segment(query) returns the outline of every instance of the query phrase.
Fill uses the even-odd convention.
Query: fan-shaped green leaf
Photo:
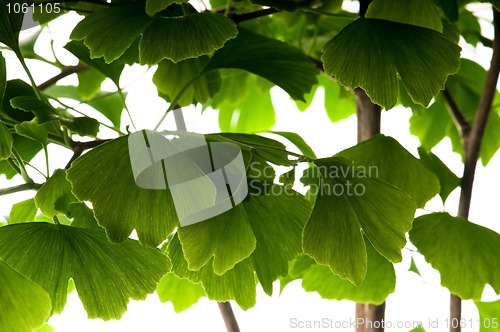
[[[439,180],[435,174],[429,170],[417,159],[405,149],[393,138],[382,135],[377,135],[371,139],[356,145],[337,154],[336,156],[348,158],[353,161],[352,167],[356,168],[358,172],[369,172],[373,176],[379,179],[387,182],[401,189],[410,195],[417,204],[417,207],[423,207],[425,203],[438,193],[440,188]]]
[[[395,291],[396,281],[396,277],[393,265],[377,252],[369,242],[365,242],[367,251],[367,271],[366,276],[359,286],[355,286],[347,280],[341,278],[333,273],[327,266],[314,264],[305,271],[302,277],[302,287],[307,291],[311,292],[316,291],[324,298],[329,299],[341,300],[346,299],[359,302],[381,304],[387,297],[391,293]]]
[[[0,259],[0,278],[2,282],[0,285],[0,292],[2,295],[0,299],[0,330],[4,331],[19,332],[31,332],[35,328],[43,324],[49,317],[51,306],[49,295],[39,286],[17,272]]]
[[[310,91],[313,85],[317,83],[316,76],[319,72],[314,63],[301,51],[285,43],[240,28],[238,35],[235,39],[228,41],[224,47],[217,51],[211,59],[206,69],[207,71],[215,69],[228,68],[243,69],[266,79],[279,86],[289,94],[292,98],[304,101],[304,94]]]
[[[284,137],[287,139],[297,147],[305,157],[316,159],[316,156],[313,150],[305,141],[301,136],[296,133],[292,132],[280,132],[275,131],[271,132],[271,133],[279,135]]]
[[[20,223],[25,222],[34,221],[36,216],[37,210],[34,199],[30,197],[30,199],[17,203],[12,206],[11,211],[9,217],[9,224]]]
[[[449,289],[453,294],[457,294],[463,299],[480,299],[485,285],[490,284],[496,293],[500,293],[500,261],[497,256],[500,251],[500,235],[491,230],[457,217],[453,217],[446,213],[433,213],[415,219],[413,228],[410,232],[410,240],[417,247],[419,251],[432,266],[441,273],[441,284]]]
[[[309,219],[303,231],[303,248],[304,252],[314,258],[318,263],[328,265],[334,273],[358,286],[363,281],[367,268],[367,257],[363,233],[373,245],[377,251],[390,261],[397,262],[401,260],[401,250],[406,242],[405,233],[410,229],[416,207],[414,202],[406,193],[384,181],[369,177],[366,173],[358,172],[350,161],[343,158],[333,157],[326,159],[319,159],[314,163],[318,166],[311,169],[317,180],[311,186],[310,192],[316,196],[315,204]]]
[[[10,132],[3,122],[0,121],[0,161],[3,160],[7,159],[11,156],[13,144],[13,138]]]
[[[107,64],[112,62],[122,56],[135,40],[152,21],[150,17],[143,12],[139,7],[135,8],[131,7],[129,8],[110,8],[98,11],[87,16],[74,29],[71,35],[71,39],[78,40],[84,40],[85,45],[90,49],[90,58],[96,58],[103,57]]]
[[[334,76],[340,84],[351,88],[362,87],[370,97],[372,101],[388,109],[393,107],[397,103],[398,87],[397,79],[399,75],[413,101],[425,106],[444,86],[447,76],[457,71],[459,67],[460,48],[445,36],[435,31],[420,27],[376,19],[359,18],[345,28],[324,46],[322,58],[326,73]]]
[[[140,63],[152,65],[157,63],[164,59],[168,59],[174,62],[178,62],[186,59],[200,57],[198,56],[209,54],[216,50],[220,49],[227,41],[235,37],[238,33],[235,22],[222,15],[208,12],[190,14],[180,17],[158,18],[153,20],[151,24],[144,30],[142,39],[139,45],[139,51]],[[182,41],[182,47],[179,47],[179,41]]]
[[[368,18],[382,19],[401,23],[419,26],[442,32],[443,27],[442,23],[441,16],[436,5],[436,0],[406,0],[402,1],[396,0],[375,0],[370,3],[366,16]]]
[[[145,9],[147,14],[152,17],[174,3],[178,3],[187,2],[187,0],[146,0],[146,7]]]
[[[54,172],[54,173],[38,191],[35,197],[36,206],[47,216],[52,217],[61,212],[56,209],[56,203],[62,206],[66,206],[77,201],[76,197],[72,194],[71,189],[72,191],[71,185],[66,178],[66,171],[59,169]]]
[[[38,142],[43,146],[46,146],[48,141],[48,126],[45,124],[37,124],[36,119],[29,121],[25,121],[14,126],[16,133],[23,136],[34,140]]]
[[[167,273],[160,281],[157,288],[157,293],[161,302],[172,302],[175,312],[179,313],[188,309],[193,305],[196,304],[201,297],[206,296],[204,289],[200,284],[191,282],[187,279],[181,278],[172,273]]]
[[[162,276],[169,271],[169,261],[160,250],[145,248],[132,239],[118,245],[109,243],[103,231],[43,223],[25,223],[0,227],[0,257],[12,267],[45,289],[50,295],[54,313],[62,312],[66,301],[68,279],[73,279],[80,298],[90,318],[117,319],[125,312],[130,298],[138,300],[146,299],[146,295],[153,292]]]
[[[74,194],[81,200],[88,200],[93,204],[94,212],[99,225],[105,228],[108,236],[113,242],[123,242],[131,233],[135,228],[139,239],[143,244],[154,247],[160,244],[174,229],[178,223],[171,195],[168,190],[149,190],[138,187],[134,179],[130,161],[128,146],[128,137],[122,137],[106,143],[92,150],[76,160],[67,173],[68,180],[72,183]]]
[[[480,328],[479,332],[496,332],[500,331],[500,300],[493,302],[482,302],[476,301],[475,303],[478,309],[480,318],[479,320],[480,324]]]

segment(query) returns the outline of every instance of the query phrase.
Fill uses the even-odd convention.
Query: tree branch
[[[463,113],[460,109],[453,97],[450,93],[448,89],[445,88],[441,93],[445,99],[448,105],[449,110],[456,127],[459,132],[462,139],[468,135],[471,128],[470,124]]]
[[[1,189],[0,190],[0,196],[3,196],[23,191],[32,190],[37,190],[43,185],[33,182],[29,182],[17,186]]]
[[[239,14],[230,14],[227,16],[235,22],[235,23],[239,23],[245,21],[273,14],[279,12],[279,10],[275,8],[267,8],[265,9],[259,10],[247,13]]]
[[[463,144],[465,157],[464,166],[464,171],[461,184],[461,191],[458,210],[458,216],[467,219],[469,215],[475,172],[480,152],[481,145],[487,123],[491,110],[500,71],[500,13],[493,7],[494,25],[494,31],[493,52],[490,67],[488,71],[485,84],[482,95],[480,99],[474,122],[469,132],[463,139]],[[450,300],[450,321],[461,321],[461,299],[455,295],[451,295]],[[455,328],[450,324],[450,332],[461,332],[460,324]]]
[[[86,142],[74,142],[73,145],[73,155],[67,164],[65,168],[65,169],[69,169],[73,162],[79,157],[83,154],[83,152],[89,149],[92,149],[96,147],[109,141],[111,140],[109,139],[105,139],[101,140],[97,140]]]
[[[236,319],[233,311],[229,302],[218,302],[218,306],[224,321],[226,328],[228,332],[239,332],[240,330]]]
[[[43,83],[38,86],[39,90],[43,91],[44,90],[55,84],[60,80],[72,74],[84,71],[89,69],[89,67],[81,63],[75,66],[67,66],[62,69],[60,73],[49,79]]]

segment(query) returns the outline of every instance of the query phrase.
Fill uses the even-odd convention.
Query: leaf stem
[[[459,132],[462,139],[468,134],[471,128],[469,122],[461,110],[453,97],[447,88],[446,88],[441,92],[448,105],[449,110],[453,120]]]
[[[17,186],[6,188],[0,189],[0,196],[3,196],[23,191],[32,190],[37,190],[43,185],[33,182],[28,182],[30,183],[25,183]]]
[[[230,303],[228,302],[218,302],[218,306],[222,316],[228,332],[239,332],[240,330],[236,319]]]
[[[63,67],[60,73],[52,77],[43,83],[38,86],[38,90],[42,91],[57,83],[60,80],[75,73],[85,71],[89,69],[89,67],[83,64],[79,64],[75,66],[69,66]]]

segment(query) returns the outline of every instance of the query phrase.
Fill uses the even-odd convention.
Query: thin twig
[[[239,332],[240,330],[236,319],[230,303],[228,302],[218,302],[218,306],[222,316],[224,320],[225,325],[228,332]]]
[[[84,71],[89,69],[89,67],[83,64],[79,64],[75,66],[67,66],[62,69],[60,73],[49,79],[43,83],[38,86],[39,90],[43,91],[44,90],[55,84],[60,80],[72,74]]]
[[[17,186],[6,188],[0,189],[0,196],[8,195],[11,194],[23,191],[32,190],[37,190],[43,185],[33,182],[28,182],[30,183],[25,183]]]
[[[469,215],[476,167],[480,152],[481,145],[487,123],[492,106],[500,71],[500,13],[493,7],[494,25],[494,31],[493,52],[490,67],[488,71],[484,88],[479,103],[474,122],[469,132],[463,139],[463,144],[465,157],[464,164],[464,171],[461,184],[461,191],[458,210],[458,216],[467,219]],[[450,300],[450,321],[461,321],[461,299],[455,295],[451,295]],[[461,332],[460,323],[455,327],[450,324],[450,332]]]
[[[235,23],[238,23],[249,20],[277,13],[279,12],[279,10],[275,8],[267,8],[260,10],[256,11],[242,14],[229,14],[228,17],[232,19]]]
[[[442,92],[442,94],[446,101],[448,105],[449,110],[453,120],[462,138],[466,137],[468,135],[471,128],[469,121],[466,118],[464,114],[460,109],[452,95],[450,94],[449,90],[445,88]]]
[[[97,140],[86,142],[74,142],[73,145],[73,155],[67,164],[65,168],[65,169],[69,169],[74,161],[83,154],[84,151],[94,148],[111,140],[109,139],[103,139],[101,140]]]

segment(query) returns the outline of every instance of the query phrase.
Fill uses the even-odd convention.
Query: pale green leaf
[[[426,149],[429,150],[436,145],[446,136],[448,127],[451,121],[450,116],[443,102],[438,99],[427,108],[412,109],[412,115],[409,121],[410,125],[410,133],[419,138],[421,146]]]
[[[235,37],[238,33],[235,22],[222,15],[208,12],[190,14],[180,17],[172,17],[153,20],[151,24],[144,30],[142,39],[139,45],[139,51],[140,63],[152,65],[158,63],[163,59],[167,59],[176,62],[191,58],[196,58],[202,55],[207,55],[220,48],[229,40]],[[179,41],[182,41],[182,47],[179,47]]]
[[[34,199],[30,197],[30,199],[17,203],[12,206],[11,211],[9,217],[9,224],[20,223],[34,221],[36,216],[37,210]]]
[[[328,265],[334,273],[358,286],[363,280],[367,270],[367,257],[363,232],[378,252],[391,262],[402,261],[401,250],[406,242],[405,233],[410,229],[416,208],[415,204],[408,194],[384,181],[369,177],[365,174],[356,172],[353,168],[352,162],[343,158],[334,157],[326,159],[320,159],[315,162],[317,166],[310,170],[318,180],[311,184],[310,192],[316,196],[315,205],[303,232],[303,251],[321,264]]]
[[[333,273],[327,266],[314,264],[307,269],[302,277],[302,287],[309,292],[317,291],[322,298],[329,299],[342,300],[346,299],[354,301],[366,303],[381,304],[387,297],[387,296],[395,291],[396,281],[396,277],[393,265],[377,252],[370,243],[366,243],[367,255],[367,271],[366,276],[359,286],[355,286],[347,280],[341,278]]]
[[[175,312],[179,313],[188,309],[193,305],[196,304],[201,297],[206,296],[204,289],[200,284],[191,282],[187,279],[181,278],[172,273],[169,273],[160,280],[156,291],[161,302],[171,302],[174,308]]]
[[[2,282],[0,285],[0,294],[2,294],[0,301],[0,330],[12,332],[31,332],[35,328],[43,324],[49,317],[51,308],[51,304],[49,296],[45,290],[16,271],[0,259],[0,279]]]
[[[419,251],[432,266],[440,272],[442,285],[449,289],[451,293],[459,295],[463,299],[480,299],[485,285],[490,284],[496,293],[500,293],[500,274],[496,273],[500,270],[500,260],[498,260],[498,252],[500,252],[500,235],[489,229],[470,222],[461,218],[453,217],[446,213],[434,213],[419,217],[414,221],[413,228],[410,232],[410,240],[417,247]]]
[[[89,318],[118,319],[125,312],[130,299],[141,300],[154,291],[158,282],[169,269],[169,261],[161,251],[143,247],[137,241],[129,240],[120,244],[110,244],[103,231],[43,223],[26,223],[0,227],[0,257],[19,272],[38,284],[50,294],[53,312],[58,313],[62,311],[66,302],[68,282],[69,278],[73,279],[80,298]]]
[[[366,16],[367,18],[382,19],[407,24],[419,26],[435,30],[441,32],[443,28],[441,16],[436,5],[436,0],[375,0],[370,3]]]
[[[480,328],[479,332],[500,332],[500,300],[492,302],[484,302],[474,301],[478,309],[480,318],[479,319],[480,325],[479,323]]]
[[[323,54],[322,58],[326,73],[335,76],[336,80],[344,86],[351,88],[361,87],[368,95],[372,101],[388,109],[392,108],[397,103],[398,89],[398,74],[414,102],[426,106],[430,101],[444,86],[447,76],[457,71],[459,67],[460,48],[445,36],[433,30],[415,26],[376,19],[359,18],[354,22],[347,26],[323,47]]]
[[[419,325],[410,331],[408,332],[426,332],[424,328],[423,328],[421,324],[419,324]]]
[[[411,196],[416,203],[418,207],[424,207],[426,202],[439,193],[440,187],[439,180],[435,174],[429,170],[417,159],[412,155],[393,138],[382,135],[378,135],[370,139],[358,144],[337,154],[336,156],[348,158],[354,162],[350,170],[354,170],[360,173],[366,173],[367,176],[374,177],[389,183],[401,189]]]
[[[166,190],[147,190],[139,187],[135,182],[131,166],[128,145],[128,137],[122,137],[106,143],[92,150],[76,160],[68,171],[67,176],[73,187],[74,194],[81,200],[87,200],[92,203],[95,216],[100,226],[104,227],[110,240],[116,242],[123,242],[135,228],[139,239],[143,244],[154,247],[160,244],[174,229],[179,224],[170,192]]]
[[[102,82],[106,79],[106,76],[94,69],[90,69],[77,73],[78,79],[78,86],[77,88],[80,95],[83,100],[89,100],[95,97],[98,92],[100,91]]]
[[[3,122],[0,121],[0,161],[3,160],[7,159],[11,156],[13,144],[13,138],[10,132]]]
[[[242,69],[262,77],[279,86],[289,94],[293,99],[304,100],[304,96],[317,82],[316,75],[319,73],[313,62],[301,51],[285,43],[240,28],[238,35],[235,39],[228,41],[224,47],[216,52],[210,61],[206,69],[207,70],[226,68]]]

